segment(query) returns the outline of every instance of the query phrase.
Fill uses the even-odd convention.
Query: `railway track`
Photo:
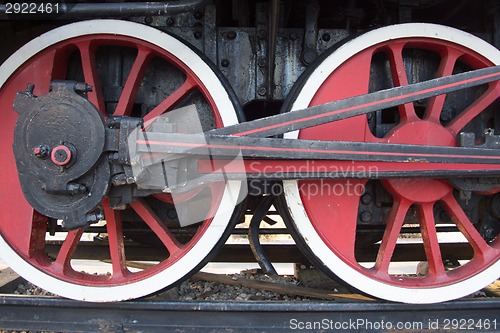
[[[142,299],[115,303],[93,303],[70,300],[54,296],[42,296],[44,292],[30,284],[7,267],[0,272],[0,331],[96,332],[155,332],[164,331],[187,332],[289,332],[293,330],[367,332],[438,332],[457,331],[461,328],[476,332],[500,332],[500,281],[469,297],[440,304],[424,305],[391,303],[356,294],[298,286],[282,280],[275,282],[260,279],[257,270],[244,274],[227,275],[199,272],[183,284],[187,288],[197,289],[204,281],[209,283],[210,288],[190,300],[171,298],[175,294],[180,294],[180,288]],[[233,245],[224,246],[213,262],[256,262],[248,245]],[[302,258],[294,245],[263,245],[273,262],[290,262]],[[258,297],[236,298],[223,290],[229,286],[236,286],[237,295],[243,290],[250,293],[269,291],[281,296],[264,300]],[[94,253],[102,252],[102,244],[97,243],[82,250],[83,257],[97,259],[88,252],[91,248]],[[129,262],[127,267],[146,268],[151,264],[138,262]],[[419,255],[408,257],[412,250],[411,245],[401,260],[418,259]],[[215,300],[205,296],[217,294],[224,294]],[[19,294],[19,290],[27,290],[31,295]],[[298,295],[300,300],[292,301]],[[27,285],[23,289],[18,285]]]
[[[93,332],[155,332],[164,331],[187,332],[289,332],[293,330],[365,332],[446,332],[461,331],[460,327],[475,332],[500,332],[500,298],[478,298],[462,299],[441,304],[425,305],[396,304],[367,298],[362,299],[354,295],[327,301],[315,300],[297,302],[281,301],[254,301],[240,302],[232,300],[220,301],[165,301],[160,298],[152,298],[116,303],[89,303],[60,298],[22,295],[0,294],[0,330],[5,331]],[[228,279],[232,282],[232,277],[218,276],[219,280]]]
[[[274,274],[273,262],[310,263],[329,276],[371,297],[399,303],[430,304],[466,298],[500,276],[500,8],[497,0],[479,2],[444,0],[181,0],[157,2],[74,0],[71,5],[0,2],[0,27],[5,33],[4,47],[0,51],[0,162],[0,255],[10,267],[37,286],[67,299],[95,302],[141,299],[122,308],[156,306],[157,300],[146,298],[167,288],[174,288],[191,276],[203,280],[201,270],[210,261],[258,262],[265,273]],[[7,311],[37,302],[58,317],[57,306],[84,312],[89,307],[59,299],[29,298],[4,296]],[[288,287],[288,292],[336,300],[342,298],[361,312],[364,306],[392,311],[394,304],[369,301],[358,305],[359,297]],[[248,306],[224,301],[219,305],[178,303],[188,314],[191,304],[225,316]],[[279,309],[288,315],[286,303],[267,307],[249,302],[249,314],[274,313]],[[260,234],[286,233],[287,244],[259,244]],[[330,311],[327,305],[291,305],[293,313]],[[245,234],[251,246],[231,243],[234,232]],[[263,222],[272,225],[283,220],[282,230],[260,229]],[[217,283],[253,283],[219,277]],[[119,309],[121,305],[97,306],[93,314],[102,309]],[[473,330],[485,323],[472,318]],[[462,299],[452,306],[466,310]],[[491,300],[473,300],[471,304],[486,304]],[[436,308],[420,306],[421,312]]]

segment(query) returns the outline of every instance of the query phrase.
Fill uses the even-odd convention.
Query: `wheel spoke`
[[[47,217],[41,214],[34,210],[33,211],[31,225],[31,231],[28,244],[27,245],[27,250],[30,257],[39,257],[40,253],[44,251],[45,245],[45,238],[47,227]]]
[[[115,110],[113,116],[129,116],[131,113],[133,107],[137,92],[139,88],[148,64],[151,58],[152,52],[150,49],[140,48],[139,47],[137,56],[131,69]]]
[[[82,41],[77,44],[80,52],[82,66],[84,77],[85,82],[93,87],[92,91],[88,93],[88,97],[89,101],[93,103],[99,110],[104,117],[106,115],[104,99],[102,93],[100,81],[98,73],[96,60],[95,55],[95,50],[90,41]]]
[[[392,77],[394,87],[401,86],[405,86],[409,84],[407,75],[402,54],[402,51],[405,45],[404,43],[397,43],[389,46],[389,58]],[[398,106],[400,117],[402,123],[407,122],[418,120],[413,103],[407,103]]]
[[[445,274],[445,270],[442,258],[435,224],[434,211],[434,207],[433,203],[425,203],[417,205],[417,208],[424,247],[428,263],[428,274],[435,277],[443,276]]]
[[[375,271],[379,274],[388,275],[389,266],[396,246],[396,244],[408,210],[412,203],[409,201],[402,198],[395,198],[392,209],[388,217],[385,231],[383,236],[374,267]]]
[[[457,60],[463,53],[452,49],[446,49],[446,53],[442,55],[440,65],[437,72],[436,77],[437,78],[448,76],[452,74],[455,64]],[[424,119],[437,123],[440,123],[440,117],[444,104],[446,98],[446,94],[430,98],[427,106],[425,112]]]
[[[70,263],[72,257],[77,247],[83,233],[85,229],[79,229],[68,232],[66,238],[61,247],[58,253],[57,257],[55,261],[56,264],[62,266],[62,270],[68,270],[66,269],[71,268]]]
[[[144,221],[151,229],[166,247],[170,254],[170,257],[172,257],[178,252],[182,249],[182,244],[179,243],[175,237],[162,222],[155,212],[153,211],[149,205],[142,200],[138,200],[130,204],[134,210]]]
[[[491,249],[487,242],[483,239],[452,194],[450,193],[449,195],[443,198],[444,205],[448,212],[460,231],[466,238],[473,249],[475,257],[483,258],[485,255]]]
[[[241,208],[227,192],[236,195],[240,192],[240,183],[221,182],[221,195],[210,195],[211,191],[204,186],[181,197],[188,207],[187,213],[202,216],[195,224],[181,227],[183,232],[173,234],[172,224],[178,228],[171,195],[160,195],[156,200],[152,194],[125,211],[111,209],[109,196],[97,204],[105,217],[102,222],[106,237],[93,239],[107,248],[94,256],[81,248],[88,245],[84,238],[94,227],[60,233],[65,241],[56,246],[47,235],[48,227],[53,227],[52,218],[37,213],[33,207],[39,205],[44,214],[59,216],[66,201],[76,204],[79,199],[69,195],[52,195],[43,191],[42,184],[31,192],[33,200],[27,200],[21,182],[13,150],[18,113],[12,107],[17,93],[26,89],[29,83],[34,85],[33,95],[45,98],[44,103],[58,103],[57,96],[49,94],[51,81],[60,80],[73,80],[91,85],[93,90],[81,95],[98,109],[104,121],[113,114],[119,116],[141,117],[155,107],[145,122],[188,103],[194,104],[209,128],[237,124],[238,102],[234,95],[227,96],[230,85],[220,80],[222,74],[205,61],[194,48],[169,34],[135,22],[75,22],[68,27],[60,27],[29,43],[14,54],[2,66],[0,101],[4,128],[0,133],[5,162],[2,175],[4,185],[0,195],[2,213],[0,217],[1,251],[11,258],[12,265],[34,283],[45,287],[55,294],[86,301],[118,301],[145,296],[172,285],[194,273],[207,259],[208,255],[222,245]],[[49,137],[37,137],[25,132],[19,139],[29,141],[30,150],[39,145],[53,146],[74,139],[75,131],[71,123],[60,118],[60,131]],[[134,265],[127,261],[138,244],[160,243],[160,253],[151,255],[136,253],[145,260],[150,259],[158,262],[149,265]],[[194,129],[187,116],[174,119],[179,131]],[[159,91],[151,99],[144,99],[141,92],[148,87]],[[209,194],[204,207],[197,205],[201,189]],[[84,106],[76,100],[68,106],[81,113]],[[58,117],[57,112],[42,113],[35,115],[40,118]],[[77,165],[84,158],[79,150]],[[128,220],[129,214],[137,220]],[[138,220],[143,224],[135,228]],[[80,198],[86,202],[92,198]],[[146,236],[140,229],[148,231]],[[103,268],[101,259],[106,263]]]
[[[130,273],[126,266],[126,261],[124,248],[122,224],[121,218],[118,211],[116,211],[110,208],[106,199],[103,204],[106,220],[106,226],[108,235],[108,239],[110,255],[112,264],[113,274],[113,278],[122,278]]]
[[[35,83],[35,94],[39,95],[47,93],[49,91],[50,83],[54,80],[61,80],[66,78],[67,58],[63,51],[59,50],[54,50],[44,55],[33,64],[34,68],[31,69],[32,75],[36,77],[31,78]]]
[[[186,79],[182,85],[163,101],[144,117],[144,123],[146,124],[154,119],[159,116],[170,110],[182,100],[193,88],[197,86],[196,82],[191,78],[188,75]]]
[[[467,108],[448,124],[447,128],[453,135],[457,135],[463,128],[490,105],[499,97],[500,93],[500,84],[497,80],[497,82],[491,84],[487,91],[482,95]]]

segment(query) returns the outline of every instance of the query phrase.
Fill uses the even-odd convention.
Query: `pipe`
[[[268,86],[268,96],[272,97],[274,96],[275,84],[274,78],[275,74],[276,62],[276,49],[278,29],[279,17],[279,8],[280,4],[279,0],[272,0],[269,21],[269,37],[268,44],[269,48],[268,67],[268,76],[267,80]]]
[[[97,18],[123,17],[144,16],[150,16],[173,15],[185,12],[193,11],[197,9],[201,8],[207,4],[210,0],[180,0],[178,1],[152,2],[134,2],[112,3],[59,3],[58,9],[58,13],[26,15],[20,14],[6,14],[6,5],[0,5],[0,20],[8,20],[13,18],[18,19],[22,18],[28,20],[35,19],[74,19]]]
[[[260,232],[260,225],[264,218],[267,214],[270,208],[273,204],[275,199],[273,195],[269,195],[262,200],[255,211],[251,220],[248,232],[249,240],[250,247],[259,265],[265,274],[274,275],[272,276],[278,275],[274,267],[267,257],[264,251],[263,247],[260,243],[259,236]]]

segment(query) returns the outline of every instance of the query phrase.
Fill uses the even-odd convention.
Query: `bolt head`
[[[200,11],[196,11],[194,14],[194,18],[197,20],[199,20],[203,18],[204,14],[204,13]]]
[[[371,212],[365,211],[363,212],[362,212],[360,217],[361,219],[361,221],[366,222],[370,222],[372,220],[372,216]]]
[[[367,205],[372,202],[372,196],[370,194],[366,193],[367,194],[362,195],[361,200],[362,204]]]
[[[201,39],[202,37],[202,33],[199,31],[195,31],[193,35],[195,39]]]
[[[33,149],[33,154],[38,158],[43,159],[47,158],[50,154],[50,147],[49,147],[46,145],[39,145]]]
[[[53,163],[61,167],[66,165],[71,161],[72,157],[72,153],[70,149],[67,146],[63,145],[59,145],[52,150],[51,155],[51,159]]]
[[[259,96],[265,96],[267,93],[267,88],[262,86],[258,88],[258,92],[257,90]]]

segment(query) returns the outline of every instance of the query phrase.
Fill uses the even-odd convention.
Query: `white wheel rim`
[[[284,181],[284,193],[287,206],[296,228],[306,245],[322,263],[329,270],[344,281],[359,290],[376,297],[393,301],[411,303],[432,303],[441,302],[466,296],[487,285],[499,277],[500,265],[500,260],[476,275],[463,281],[451,285],[431,288],[406,288],[390,285],[370,278],[362,274],[346,263],[331,251],[319,236],[306,213],[299,192],[298,182],[294,180]],[[368,32],[346,43],[325,59],[308,78],[301,91],[292,105],[292,111],[308,107],[318,89],[333,71],[354,55],[371,46],[390,40],[409,37],[420,37],[450,42],[464,46],[480,54],[496,65],[500,65],[500,51],[486,42],[472,35],[456,29],[433,24],[412,23],[386,27]],[[284,138],[295,139],[299,136],[297,131],[285,134]]]
[[[223,196],[211,223],[204,234],[189,252],[166,269],[150,277],[129,284],[116,286],[84,286],[66,282],[47,274],[28,263],[14,251],[0,234],[0,253],[4,261],[20,275],[42,288],[53,293],[73,299],[98,302],[126,300],[145,296],[171,285],[184,277],[203,261],[210,251],[218,242],[226,229],[238,200],[242,182],[234,181],[228,181],[225,187]],[[227,92],[214,72],[193,50],[175,38],[156,29],[135,23],[115,20],[94,20],[70,24],[48,32],[26,44],[5,61],[0,68],[0,89],[19,67],[40,51],[61,41],[82,36],[100,34],[114,34],[137,38],[155,45],[168,51],[191,68],[193,72],[204,84],[218,107],[222,122],[226,126],[238,123],[236,112]]]

